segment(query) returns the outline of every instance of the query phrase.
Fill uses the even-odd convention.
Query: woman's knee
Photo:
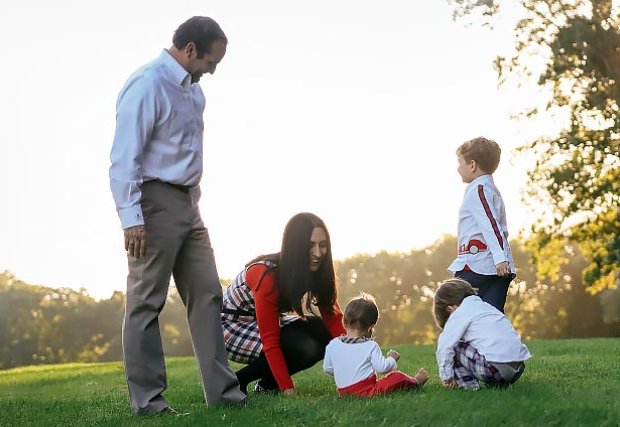
[[[325,350],[325,346],[310,337],[308,337],[289,344],[283,348],[283,352],[288,365],[294,364],[297,369],[305,369],[312,366],[324,358]]]
[[[315,362],[323,359],[325,354],[325,346],[320,342],[314,339],[308,339],[303,342],[301,346],[301,350],[306,356],[309,361]]]
[[[321,318],[313,316],[307,319],[306,331],[312,338],[320,343],[324,348],[329,343],[332,338]]]

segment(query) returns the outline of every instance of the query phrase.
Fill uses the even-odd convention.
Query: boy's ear
[[[470,164],[471,171],[475,173],[476,172],[479,170],[479,165],[477,161],[476,160],[472,160],[471,159]]]

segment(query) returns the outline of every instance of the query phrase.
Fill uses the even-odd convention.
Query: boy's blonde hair
[[[456,305],[460,305],[465,298],[472,295],[477,295],[476,290],[465,280],[457,278],[452,278],[441,283],[435,293],[433,311],[436,323],[440,329],[443,329],[450,315],[446,308],[449,306]]]
[[[360,330],[368,330],[377,323],[379,315],[378,307],[374,298],[372,295],[365,293],[361,293],[359,297],[354,298],[349,301],[345,309],[344,316],[344,325],[349,328]]]
[[[482,137],[477,137],[466,142],[460,145],[456,151],[456,155],[461,155],[467,163],[472,160],[477,162],[481,170],[490,174],[494,173],[499,165],[501,154],[501,149],[495,141]]]

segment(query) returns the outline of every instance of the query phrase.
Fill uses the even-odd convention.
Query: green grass
[[[506,390],[487,389],[471,392],[445,390],[440,384],[434,358],[434,346],[394,346],[403,355],[398,368],[412,374],[422,365],[431,372],[431,378],[423,390],[369,399],[353,398],[339,399],[330,377],[322,373],[319,365],[295,377],[298,396],[255,396],[250,392],[249,404],[244,407],[205,407],[193,357],[167,360],[168,388],[165,395],[172,406],[191,415],[183,417],[159,416],[137,417],[130,415],[122,363],[88,364],[75,364],[29,367],[0,372],[0,426],[27,425],[45,426],[122,425],[165,425],[280,426],[477,426],[620,426],[620,339],[581,339],[529,342],[528,346],[534,356],[520,381]]]

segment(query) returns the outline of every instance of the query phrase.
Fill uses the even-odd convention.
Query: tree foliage
[[[121,330],[125,298],[122,292],[114,292],[109,299],[97,300],[89,296],[85,290],[75,290],[68,288],[53,288],[28,284],[18,279],[8,271],[0,272],[0,370],[23,365],[73,362],[91,362],[120,360],[122,356],[121,345]],[[185,309],[176,292],[172,292],[159,321],[166,355],[189,355],[193,351],[187,331]]]
[[[563,117],[562,129],[555,135],[542,135],[521,149],[535,153],[536,164],[529,172],[527,202],[534,206],[551,207],[532,225],[532,238],[529,247],[541,273],[551,277],[557,276],[561,264],[568,260],[561,249],[570,241],[577,243],[588,261],[583,271],[584,284],[593,292],[617,287],[620,275],[620,34],[620,2],[609,0],[518,0],[523,15],[514,28],[514,49],[509,55],[496,59],[500,85],[533,79],[548,97],[545,102],[520,113],[526,118],[541,115]],[[492,24],[509,2],[496,0],[448,0],[454,7],[454,15],[458,18],[471,18],[486,25]]]
[[[91,362],[121,360],[121,329],[125,298],[123,293],[115,292],[109,299],[95,300],[84,291],[27,284],[6,271],[0,274],[0,369],[25,365],[72,362]],[[446,236],[429,247],[404,253],[359,254],[336,263],[339,291],[338,299],[343,307],[349,299],[364,291],[376,297],[380,310],[380,316],[375,335],[382,345],[401,343],[434,343],[439,332],[432,315],[432,298],[439,283],[451,276],[446,269],[456,254],[457,238]],[[562,265],[555,280],[538,281],[535,267],[529,264],[530,253],[515,241],[511,243],[518,272],[518,279],[511,287],[506,308],[507,315],[525,338],[547,338],[620,336],[620,290],[608,290],[596,295],[587,294],[579,274],[586,264],[578,249],[568,248],[573,262]],[[187,324],[185,307],[172,286],[168,298],[158,321],[166,356],[191,356],[193,352]]]
[[[391,253],[383,252],[373,255],[357,255],[337,263],[337,274],[340,280],[339,299],[343,307],[350,298],[362,292],[370,293],[376,298],[380,311],[380,318],[375,331],[377,338],[382,344],[403,343],[434,343],[440,331],[435,324],[432,312],[432,297],[439,283],[452,276],[446,269],[456,254],[457,238],[446,236],[429,247],[404,253]],[[563,256],[572,258],[573,262],[561,265],[554,280],[541,281],[537,279],[536,267],[529,262],[531,255],[526,248],[516,242],[512,242],[513,254],[518,271],[517,280],[511,285],[506,307],[506,314],[524,337],[531,339],[603,336],[617,336],[620,332],[620,307],[612,304],[619,299],[620,290],[607,291],[595,296],[587,292],[581,281],[581,271],[585,265],[584,259],[577,248],[565,247]]]

